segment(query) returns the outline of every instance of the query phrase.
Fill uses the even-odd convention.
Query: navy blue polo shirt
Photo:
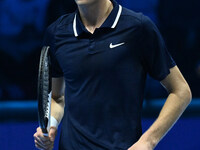
[[[142,134],[141,127],[141,115],[145,82],[147,73],[159,81],[164,79],[169,73],[169,69],[176,65],[167,50],[163,40],[156,26],[151,22],[149,18],[140,13],[136,13],[127,9],[112,1],[114,7],[107,19],[100,28],[97,28],[93,34],[89,33],[84,26],[80,18],[78,11],[62,16],[48,28],[45,40],[45,44],[51,47],[52,65],[52,73],[53,77],[64,77],[66,86],[65,93],[65,111],[62,123],[62,127],[60,141],[60,150],[125,150],[137,141]]]

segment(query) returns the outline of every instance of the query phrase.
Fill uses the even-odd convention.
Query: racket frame
[[[50,61],[49,46],[44,46],[42,49],[40,57],[39,69],[38,76],[38,87],[37,96],[38,102],[38,117],[39,125],[42,130],[44,136],[48,136],[48,128],[50,124],[51,105],[51,78],[50,65]]]

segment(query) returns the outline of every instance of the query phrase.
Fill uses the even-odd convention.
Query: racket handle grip
[[[48,133],[43,133],[44,136],[47,137],[49,136]]]

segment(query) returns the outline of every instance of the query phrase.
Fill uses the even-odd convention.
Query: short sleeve
[[[46,46],[50,46],[50,53],[51,67],[51,71],[52,77],[58,78],[56,77],[62,77],[63,75],[62,69],[61,68],[57,60],[56,56],[55,41],[54,35],[56,27],[56,23],[54,23],[50,25],[47,29],[45,33],[43,45]]]
[[[158,29],[154,24],[148,17],[144,16],[142,18],[142,43],[141,43],[143,48],[142,49],[142,57],[144,62],[144,66],[145,70],[149,73],[149,75],[155,79],[160,81],[164,79],[170,72],[170,68],[174,67],[176,64],[175,62],[169,53],[167,49],[164,41]]]

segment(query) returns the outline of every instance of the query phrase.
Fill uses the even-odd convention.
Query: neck
[[[78,7],[80,14],[81,19],[84,25],[89,32],[94,33],[95,29],[100,27],[106,19],[112,10],[113,8],[112,2],[111,4],[110,0],[98,0],[93,3],[86,5],[88,4],[82,5],[78,5]]]

